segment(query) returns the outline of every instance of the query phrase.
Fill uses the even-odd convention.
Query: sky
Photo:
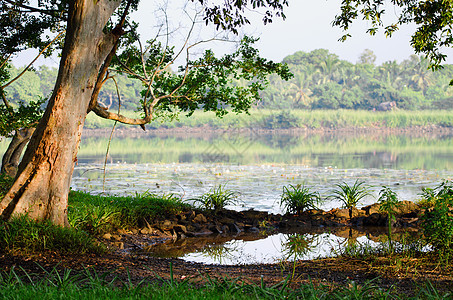
[[[343,34],[342,30],[331,25],[335,15],[339,13],[341,0],[290,0],[290,6],[285,10],[286,20],[276,19],[272,24],[264,25],[261,20],[262,16],[256,13],[250,12],[249,16],[252,23],[243,29],[242,33],[259,37],[260,41],[256,45],[262,56],[275,61],[280,61],[285,57],[299,51],[307,52],[321,48],[328,49],[331,53],[335,53],[342,59],[347,60],[353,63],[357,62],[359,55],[366,49],[372,50],[377,57],[377,64],[394,60],[401,62],[415,52],[410,45],[410,37],[416,27],[412,25],[404,26],[390,38],[386,38],[381,31],[375,36],[368,35],[365,30],[370,26],[366,21],[359,21],[354,23],[350,32],[352,36],[345,42],[337,41]],[[133,18],[140,23],[140,32],[143,38],[152,38],[156,23],[156,1],[143,0],[138,12],[134,13]],[[185,16],[178,10],[170,8],[167,13],[174,27],[177,22],[184,23]],[[17,66],[26,65],[33,57],[33,52],[29,52],[13,59],[13,63]],[[56,66],[58,59],[53,58],[45,60],[41,59],[34,65],[46,64]],[[386,18],[394,19],[396,14],[392,7],[387,7]],[[170,0],[181,4],[172,3],[169,7],[180,7],[185,0]],[[453,52],[449,48],[448,55],[447,63],[453,63]],[[224,45],[214,45],[213,49],[218,51],[226,50]],[[212,32],[212,30],[204,28],[208,32]],[[182,40],[182,33],[179,39]]]

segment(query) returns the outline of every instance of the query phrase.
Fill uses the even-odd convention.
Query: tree
[[[384,27],[384,32],[386,36],[391,36],[402,25],[411,23],[415,23],[417,27],[411,38],[411,45],[417,54],[425,54],[431,63],[430,67],[434,70],[440,68],[447,56],[441,50],[453,46],[453,37],[451,29],[453,25],[453,2],[442,0],[421,1],[407,0],[390,0],[395,9],[390,12],[394,15],[397,11],[397,18],[392,24],[384,24],[382,20],[385,13],[384,4],[384,0],[343,0],[341,6],[341,13],[335,17],[333,25],[338,26],[344,30],[347,31],[353,21],[360,17],[370,22],[371,27],[366,31],[374,36],[379,29]],[[345,40],[351,35],[347,33],[340,40]]]
[[[64,26],[65,34],[57,80],[46,109],[30,141],[20,165],[13,185],[0,203],[0,215],[7,220],[15,215],[24,214],[35,220],[49,220],[56,225],[67,226],[68,193],[85,117],[90,110],[102,117],[130,124],[143,126],[151,121],[157,109],[171,113],[175,110],[191,112],[199,108],[215,111],[222,116],[228,107],[237,112],[247,110],[265,84],[265,74],[275,72],[286,78],[290,76],[286,67],[260,58],[252,46],[253,40],[244,39],[237,52],[219,59],[209,50],[201,58],[194,60],[188,59],[186,65],[176,74],[167,71],[170,63],[174,62],[173,47],[153,41],[147,44],[146,51],[142,51],[141,45],[133,47],[135,23],[129,20],[129,12],[137,8],[138,0],[43,0],[38,2],[36,7],[31,6],[27,0],[1,0],[1,25],[0,30],[3,34],[0,53],[6,53],[32,46],[40,47],[44,44],[42,36],[46,29],[57,30]],[[143,117],[134,119],[107,110],[97,101],[101,87],[110,76],[109,68],[112,64],[132,76],[137,77],[147,84],[141,103]],[[217,28],[237,33],[239,27],[249,22],[243,12],[250,7],[264,10],[264,23],[271,22],[273,17],[284,17],[283,10],[288,1],[259,0],[241,1],[226,0],[222,5],[207,5],[205,0],[198,0],[202,7],[205,22],[215,24]],[[231,79],[244,78],[251,81],[246,89],[235,89],[230,85]]]

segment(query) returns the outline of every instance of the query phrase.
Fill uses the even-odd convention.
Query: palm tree
[[[313,68],[307,67],[298,72],[294,72],[294,77],[289,83],[289,88],[287,92],[288,96],[292,99],[295,104],[301,104],[306,107],[309,107],[312,102],[310,98],[312,92],[310,88],[310,84],[312,77],[312,72]]]
[[[421,90],[424,94],[430,85],[432,85],[433,73],[429,68],[429,60],[425,58],[427,57],[421,56],[418,63],[414,66],[413,70],[413,74],[410,79],[410,85],[411,85],[417,90]]]

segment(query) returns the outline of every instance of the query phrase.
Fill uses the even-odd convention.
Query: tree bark
[[[55,88],[45,112],[32,137],[19,167],[15,182],[0,203],[0,213],[4,220],[8,220],[15,215],[26,214],[31,218],[37,220],[49,220],[54,224],[62,226],[68,226],[67,216],[68,196],[71,180],[83,126],[85,120],[94,86],[102,64],[119,36],[113,33],[104,33],[103,30],[107,21],[120,4],[121,0],[71,0],[69,4],[69,15],[64,46]]]
[[[20,158],[23,150],[29,141],[35,129],[34,127],[30,128],[25,128],[17,130],[16,131],[2,159],[1,173],[3,173],[11,177],[15,177],[17,173],[18,167],[20,162]]]

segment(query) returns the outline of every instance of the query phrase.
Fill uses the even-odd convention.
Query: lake
[[[182,132],[170,134],[135,133],[133,137],[127,137],[127,131],[112,139],[106,165],[104,183],[104,165],[108,139],[104,136],[83,136],[72,182],[72,189],[99,193],[103,192],[118,195],[150,192],[160,194],[174,193],[185,199],[191,199],[209,191],[213,187],[220,184],[239,193],[241,203],[232,209],[247,209],[251,208],[273,212],[280,212],[279,201],[283,187],[292,184],[304,184],[327,197],[339,182],[353,183],[356,179],[363,180],[372,188],[374,196],[366,198],[361,206],[373,203],[383,185],[391,187],[398,195],[401,200],[417,200],[422,187],[433,187],[445,179],[453,179],[453,136],[449,134],[430,134],[416,133],[391,135],[387,133],[372,134],[368,133],[306,134],[276,133],[244,131],[203,132],[190,134]],[[339,207],[340,203],[329,200],[320,205],[324,209]]]

